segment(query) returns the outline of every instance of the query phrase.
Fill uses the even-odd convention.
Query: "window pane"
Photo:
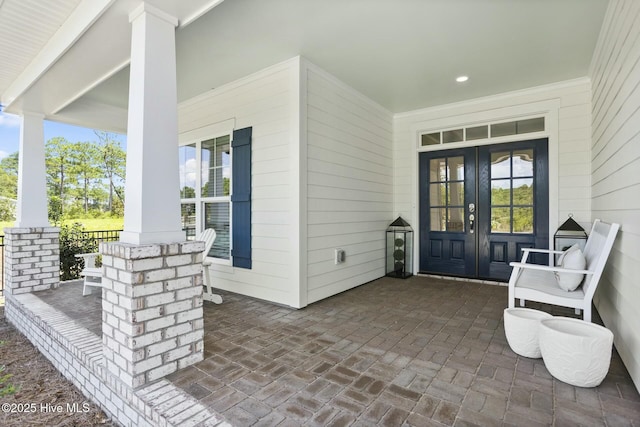
[[[511,176],[510,162],[511,158],[511,154],[508,150],[504,152],[497,152],[491,153],[491,178],[506,178]]]
[[[424,134],[421,137],[421,144],[422,146],[435,145],[440,144],[440,134],[441,133],[437,132],[436,133]]]
[[[464,208],[451,208],[447,211],[449,212],[449,217],[447,227],[447,231],[460,232],[464,232]]]
[[[449,197],[448,204],[449,206],[453,205],[454,206],[460,206],[464,205],[464,182],[459,182],[457,183],[451,183],[447,184],[448,186],[448,199]]]
[[[429,189],[430,193],[429,198],[431,206],[446,206],[446,183],[437,183],[435,184],[430,184]]]
[[[464,181],[464,156],[459,156],[457,157],[452,157],[448,158],[448,171],[449,175],[448,177],[448,181]]]
[[[430,231],[446,231],[446,208],[430,208]]]
[[[196,179],[197,166],[196,161],[196,149],[195,144],[188,145],[179,147],[179,162],[180,184],[180,194],[182,199],[195,197]]]
[[[458,142],[463,141],[463,129],[455,129],[457,130],[444,131],[442,134],[443,143],[445,143]]]
[[[187,240],[194,240],[196,232],[196,207],[195,203],[181,203],[181,218],[182,228],[186,235]]]
[[[483,126],[482,126],[466,128],[466,139],[467,141],[472,140],[484,139],[488,138],[488,126],[487,125]]]
[[[545,130],[545,122],[544,117],[540,117],[542,118],[537,118],[525,120],[521,120],[517,122],[517,133],[519,134],[543,131]]]
[[[497,205],[508,206],[511,204],[511,179],[500,179],[496,180],[491,180],[491,205],[493,206]]]
[[[513,156],[513,177],[523,177],[527,176],[529,177],[533,176],[533,158],[534,156],[532,148],[527,150],[518,150],[514,151]]]
[[[202,178],[201,197],[215,197],[215,139],[201,142],[201,174]]]
[[[533,233],[533,207],[528,207],[524,208],[520,207],[521,208],[513,208],[513,221],[514,233]]]
[[[219,203],[204,203],[204,228],[213,228],[216,232],[216,238],[212,248],[209,253],[209,256],[225,259],[230,259],[230,230],[229,207],[229,202],[221,202]]]
[[[446,181],[446,158],[442,158],[438,159],[431,159],[429,168],[430,170],[430,182],[441,182]]]
[[[533,205],[533,179],[529,178],[525,179],[513,179],[513,205]]]
[[[203,180],[201,193],[202,197],[220,197],[229,195],[231,173],[230,162],[230,151],[229,136],[222,137],[202,142],[202,178]]]
[[[496,233],[510,233],[511,229],[510,224],[510,208],[491,208],[491,232]]]
[[[497,137],[511,135],[516,135],[516,122],[508,122],[504,123],[495,124],[491,125],[491,137]]]

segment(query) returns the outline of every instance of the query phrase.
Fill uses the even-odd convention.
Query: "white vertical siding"
[[[592,217],[621,224],[621,228],[595,298],[595,304],[606,326],[614,332],[616,347],[639,390],[640,385],[640,311],[637,306],[640,301],[640,189],[640,90],[640,2],[629,0],[614,0],[610,2],[591,67],[593,88],[592,197]]]
[[[291,82],[298,70],[298,63],[296,59],[266,69],[258,73],[206,93],[179,105],[179,131],[182,133],[231,119],[235,120],[235,130],[252,126],[252,270],[237,268],[226,265],[214,264],[211,268],[216,287],[227,290],[292,306],[299,306],[294,296],[298,294],[299,279],[292,273],[297,268],[298,254],[292,251],[291,239],[297,236],[293,218],[296,213],[289,208],[295,203],[299,195],[290,191],[291,182],[298,179],[296,172],[291,170],[290,152],[291,136],[290,131],[292,116],[296,111],[292,105]]]
[[[306,188],[307,234],[307,302],[311,303],[383,276],[385,264],[384,249],[386,228],[393,218],[392,114],[388,112],[321,70],[305,61],[302,74],[305,79],[306,100],[307,184]],[[334,248],[340,248],[346,251],[346,261],[342,264],[334,265]]]
[[[550,184],[550,234],[566,219],[569,213],[588,230],[591,223],[590,143],[591,139],[591,90],[588,78],[571,81],[498,95],[459,103],[399,114],[394,117],[394,211],[408,220],[416,230],[418,209],[416,205],[418,192],[417,167],[418,135],[420,131],[437,130],[470,124],[506,120],[523,115],[547,115],[547,135],[549,140]],[[526,135],[514,136],[514,141],[532,138]],[[442,148],[448,148],[445,143]]]

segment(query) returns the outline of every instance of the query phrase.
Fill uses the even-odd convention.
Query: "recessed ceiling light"
[[[468,76],[462,75],[464,76],[460,76],[456,78],[456,82],[463,83],[461,82],[466,82],[469,78]]]

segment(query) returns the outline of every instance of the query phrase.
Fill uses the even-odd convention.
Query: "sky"
[[[18,151],[20,135],[20,118],[17,116],[0,112],[0,159]],[[70,142],[99,141],[92,129],[85,128],[49,121],[45,121],[44,126],[44,138],[45,142],[54,137],[62,137],[66,139]],[[126,135],[116,134],[116,139],[122,143],[122,147],[126,149]]]

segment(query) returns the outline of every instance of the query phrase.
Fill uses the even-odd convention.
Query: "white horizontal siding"
[[[292,217],[290,207],[298,195],[291,193],[290,182],[298,178],[291,170],[290,154],[292,105],[291,82],[298,68],[296,61],[288,61],[194,98],[179,105],[179,132],[185,132],[234,118],[236,129],[252,126],[252,269],[243,269],[215,263],[211,268],[215,287],[292,306],[297,304],[291,297],[298,293],[299,280],[291,274],[299,257],[291,251]]]
[[[393,189],[392,137],[392,121],[391,114],[363,97],[314,66],[308,64],[303,70],[306,92],[306,189],[306,250],[307,302],[310,303],[384,276],[384,231],[392,219]],[[338,247],[346,252],[346,262],[337,266],[334,262],[334,251]]]
[[[621,228],[610,257],[595,298],[595,304],[606,326],[613,331],[615,345],[638,389],[640,389],[640,328],[640,312],[637,305],[640,300],[640,176],[640,73],[640,3],[632,0],[611,0],[591,67],[592,89],[593,94],[592,203],[593,217],[621,224]]]

